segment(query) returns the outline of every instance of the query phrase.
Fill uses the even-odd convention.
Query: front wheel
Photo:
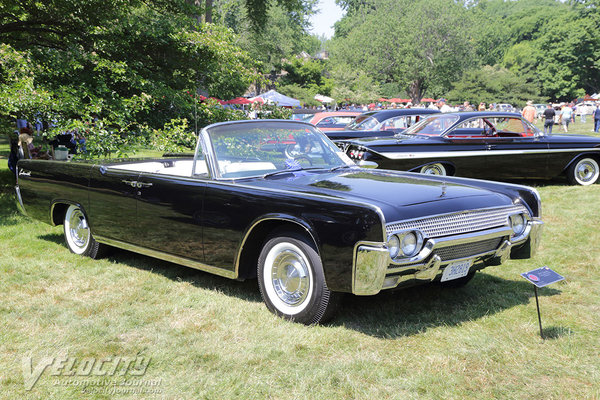
[[[275,314],[284,318],[309,325],[323,323],[332,317],[339,304],[341,297],[340,293],[331,292],[326,286],[321,261],[313,243],[303,235],[288,231],[284,231],[279,234],[269,235],[263,247],[258,260],[258,278],[261,295],[268,309]]]
[[[600,169],[598,163],[594,158],[582,158],[573,163],[567,170],[567,177],[570,183],[574,185],[579,185],[586,186],[591,185],[597,182],[600,174]]]
[[[93,258],[100,258],[105,249],[105,246],[97,242],[93,237],[86,217],[80,207],[75,205],[70,205],[66,211],[63,224],[65,237],[67,245],[70,251],[76,254],[86,256]]]
[[[438,175],[443,176],[447,175],[447,173],[446,169],[443,164],[439,163],[434,163],[436,164],[430,164],[425,166],[421,168],[420,173],[434,175]]]

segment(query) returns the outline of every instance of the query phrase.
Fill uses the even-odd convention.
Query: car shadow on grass
[[[463,323],[485,317],[519,305],[530,304],[534,293],[532,285],[524,281],[505,279],[479,272],[468,285],[458,289],[441,288],[438,284],[429,284],[396,291],[386,291],[372,297],[346,296],[343,306],[335,319],[330,324],[334,326],[343,326],[373,336],[383,338],[394,338],[415,335],[440,326],[457,326]],[[557,289],[543,288],[538,291],[539,296],[552,296],[562,293]],[[531,315],[533,320],[537,319],[535,306],[531,307]]]
[[[397,291],[384,291],[375,296],[361,296],[345,295],[340,309],[332,321],[324,326],[347,328],[380,338],[396,338],[419,334],[439,326],[455,326],[503,311],[518,305],[531,304],[531,318],[535,321],[535,307],[531,301],[534,294],[532,285],[524,281],[506,279],[478,272],[469,284],[459,289],[445,289],[436,284],[423,285]],[[120,249],[112,249],[107,257],[109,261],[158,274],[177,282],[184,281],[198,288],[218,291],[228,296],[251,302],[262,302],[256,280],[236,281],[214,275],[176,264]],[[568,333],[568,329],[559,327],[548,327],[543,330],[547,338],[557,338]],[[41,239],[65,246],[63,235],[58,233],[51,233],[37,236]],[[538,290],[539,296],[553,296],[561,292],[552,288],[543,288]]]
[[[152,272],[163,276],[174,281],[184,281],[196,287],[209,290],[217,290],[227,295],[237,297],[247,301],[258,302],[262,302],[256,280],[237,281],[215,275],[188,267],[121,249],[111,247],[105,258],[110,261],[138,269]],[[55,243],[66,248],[64,237],[61,233],[50,233],[37,236],[39,239]]]

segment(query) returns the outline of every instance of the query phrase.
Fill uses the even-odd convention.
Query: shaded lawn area
[[[600,394],[600,270],[600,186],[572,187],[556,182],[540,185],[545,227],[540,253],[531,260],[511,261],[502,266],[487,268],[462,290],[443,290],[431,285],[369,297],[347,296],[338,316],[329,325],[309,327],[284,321],[269,313],[260,298],[256,281],[236,282],[125,251],[116,251],[106,259],[92,260],[71,254],[63,244],[62,227],[51,227],[18,214],[14,204],[12,177],[3,158],[0,162],[0,352],[0,398],[133,398],[288,399],[292,398],[329,399],[379,398],[426,399],[498,398],[531,399],[599,398]],[[54,376],[46,370],[31,390],[25,391],[22,363],[30,357],[34,369],[43,357],[69,356],[75,359],[133,357],[140,354],[151,359],[144,377],[111,376],[102,384],[86,383],[87,376]],[[546,264],[568,279],[539,291],[546,341],[539,338],[533,288],[518,275]],[[127,392],[123,378],[153,380],[157,392]],[[120,391],[106,392],[106,384],[115,380]]]

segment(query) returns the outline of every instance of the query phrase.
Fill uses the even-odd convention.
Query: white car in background
[[[595,106],[593,102],[584,102],[576,104],[576,108],[575,111],[575,115],[592,115],[595,109]]]
[[[497,110],[495,111],[502,112],[515,112],[515,108],[510,104],[506,103],[499,103],[497,106]]]

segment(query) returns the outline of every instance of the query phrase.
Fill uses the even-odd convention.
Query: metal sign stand
[[[538,293],[538,287],[540,288],[559,281],[564,280],[564,277],[558,274],[546,266],[541,268],[540,268],[521,274],[521,276],[534,285],[534,289],[540,334],[542,340],[545,340],[543,332],[539,302]]]
[[[538,318],[540,334],[542,340],[545,340],[543,333],[541,318],[541,316],[539,304],[537,287],[538,286],[534,285],[534,291],[535,295],[536,303]]]

